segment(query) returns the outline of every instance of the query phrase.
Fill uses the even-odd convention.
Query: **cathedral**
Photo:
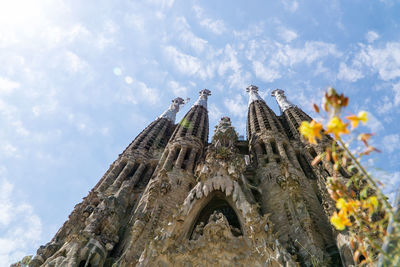
[[[118,157],[81,203],[77,204],[67,220],[49,243],[40,247],[29,266],[67,267],[194,266],[352,266],[354,262],[346,233],[340,233],[331,226],[329,218],[335,210],[335,203],[330,197],[325,186],[325,180],[334,173],[332,162],[325,160],[313,165],[312,160],[332,144],[332,138],[326,134],[317,144],[310,144],[299,134],[298,129],[302,121],[312,121],[307,114],[287,99],[283,90],[277,89],[272,92],[282,112],[277,116],[258,93],[258,88],[252,85],[247,88],[249,99],[247,119],[247,139],[240,138],[228,117],[223,117],[215,128],[210,144],[207,104],[211,92],[207,89],[201,90],[199,98],[179,123],[175,123],[176,114],[185,102],[182,98],[175,98],[167,110],[145,128]],[[339,177],[346,180],[350,175],[343,169],[339,169]]]

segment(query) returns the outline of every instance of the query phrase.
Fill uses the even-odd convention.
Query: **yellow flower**
[[[313,120],[310,124],[308,121],[303,121],[300,126],[299,128],[299,132],[305,137],[309,139],[307,140],[312,144],[316,144],[316,140],[315,139],[316,137],[320,139],[321,139],[321,133],[320,133],[322,129],[322,124],[318,123]]]
[[[363,202],[362,208],[366,208],[370,210],[369,211],[371,214],[378,206],[378,200],[376,196],[372,196],[367,199],[367,200]]]
[[[342,134],[348,134],[349,132],[347,128],[348,124],[343,123],[343,122],[339,117],[335,116],[329,121],[329,122],[327,125],[327,133],[333,133],[335,137],[335,138],[339,138],[339,135]]]
[[[342,211],[347,214],[349,211],[350,213],[352,212],[359,206],[359,202],[357,201],[352,200],[348,202],[342,198],[339,198],[336,203],[336,207]]]
[[[372,196],[368,198],[368,201],[373,207],[375,210],[378,206],[378,200],[376,196]]]
[[[339,198],[341,199],[338,199],[336,203],[336,207],[339,209],[345,208],[347,204],[347,203],[343,198]]]
[[[334,225],[336,229],[340,230],[344,230],[346,226],[351,226],[351,223],[346,213],[342,210],[338,212],[340,213],[335,212],[332,216],[330,220],[332,225]]]
[[[355,115],[351,115],[346,117],[350,122],[351,120],[352,128],[356,128],[358,124],[360,121],[364,124],[368,121],[367,114],[368,113],[364,111],[360,111],[357,116]]]

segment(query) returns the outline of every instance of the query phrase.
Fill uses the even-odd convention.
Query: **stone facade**
[[[283,90],[275,90],[273,94],[281,107],[282,115],[277,116],[259,95],[257,86],[251,86],[246,89],[250,93],[247,126],[247,141],[240,141],[228,117],[223,117],[215,129],[212,142],[208,143],[209,130],[207,100],[211,92],[206,89],[200,91],[200,97],[179,124],[175,125],[175,117],[184,99],[176,98],[165,112],[140,133],[111,166],[98,183],[74,210],[65,223],[50,242],[39,248],[29,266],[64,267],[194,266],[348,266],[353,264],[347,236],[336,232],[329,223],[329,217],[335,209],[325,187],[325,179],[333,173],[332,162],[322,161],[315,166],[311,166],[311,160],[333,142],[327,135],[315,145],[310,145],[299,134],[297,130],[302,120],[312,120],[309,116],[286,99]],[[350,175],[341,169],[342,179],[347,179]]]

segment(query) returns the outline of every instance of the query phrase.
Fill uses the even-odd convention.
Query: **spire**
[[[246,92],[249,92],[250,94],[249,102],[248,105],[250,106],[251,103],[257,100],[263,101],[264,103],[264,100],[259,96],[258,91],[258,87],[253,85],[251,85],[246,88]]]
[[[283,112],[289,108],[292,107],[296,106],[294,105],[288,101],[285,95],[283,90],[279,89],[276,89],[271,92],[271,96],[273,96],[275,97],[278,104],[282,112]]]
[[[207,102],[208,96],[212,95],[211,94],[211,91],[207,89],[204,89],[199,92],[199,95],[200,93],[199,99],[195,102],[193,106],[199,105],[202,106],[207,109]]]
[[[188,100],[185,101],[185,100],[179,97],[178,97],[174,99],[173,99],[171,104],[169,108],[158,117],[161,118],[165,118],[175,123],[175,120],[177,112],[179,112],[180,105],[184,105]]]

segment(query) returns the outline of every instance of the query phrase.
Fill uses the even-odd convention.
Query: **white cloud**
[[[221,111],[216,104],[212,103],[210,103],[208,108],[209,112],[208,111],[211,121],[217,122],[222,116],[222,112]]]
[[[277,53],[274,59],[284,65],[291,66],[303,62],[309,64],[315,61],[320,58],[329,56],[333,56],[337,57],[341,55],[341,54],[336,48],[334,44],[316,41],[307,41],[303,48],[295,48],[288,45],[282,46],[278,46],[278,55]]]
[[[400,104],[400,82],[393,84],[392,89],[394,93],[394,105],[397,106]]]
[[[251,74],[243,71],[242,66],[238,57],[238,51],[229,44],[227,44],[223,51],[223,59],[217,62],[218,68],[218,74],[221,76],[229,75],[226,80],[228,83],[230,88],[244,88],[248,83],[251,78]]]
[[[285,9],[293,13],[294,12],[298,9],[298,5],[299,6],[297,1],[295,0],[281,0],[282,3]]]
[[[14,91],[14,89],[21,87],[19,86],[21,85],[17,82],[11,80],[5,77],[0,77],[0,94],[9,94]]]
[[[196,5],[192,7],[197,17],[199,20],[199,24],[205,28],[209,30],[215,34],[219,35],[226,31],[226,27],[224,21],[223,21],[219,19],[212,19],[204,16],[204,10],[200,6]]]
[[[376,48],[370,45],[361,45],[361,49],[355,57],[354,63],[359,65],[368,67],[372,72],[377,72],[380,78],[386,81],[398,78],[400,77],[400,42],[389,42],[382,48]]]
[[[159,102],[160,98],[159,97],[159,93],[157,89],[149,87],[143,82],[136,82],[138,89],[140,92],[140,93],[144,99],[149,101],[151,104],[155,104]]]
[[[383,142],[382,140],[384,152],[391,153],[395,151],[400,149],[400,135],[398,134],[390,134],[392,135],[387,135],[383,137]]]
[[[199,22],[201,26],[202,26],[208,29],[214,33],[219,35],[226,31],[226,28],[224,22],[221,20],[213,20],[209,18],[205,18]]]
[[[179,84],[178,82],[174,81],[170,81],[168,84],[169,88],[171,89],[175,96],[178,96],[183,98],[188,95],[187,94],[188,88]]]
[[[368,124],[365,125],[370,129],[372,133],[376,133],[382,131],[383,131],[384,128],[382,124],[373,114],[369,112],[368,115],[369,121],[368,119]]]
[[[244,40],[248,40],[248,39],[257,37],[263,34],[265,25],[265,22],[262,21],[255,24],[251,24],[246,30],[241,31],[233,30],[233,33],[236,38]]]
[[[383,96],[382,99],[382,101],[377,104],[377,108],[376,109],[379,115],[385,114],[391,111],[392,110],[394,105],[393,106],[392,100],[387,96]]]
[[[145,29],[145,21],[144,17],[138,15],[133,13],[128,13],[124,18],[126,24],[134,28],[139,31],[143,32]]]
[[[253,69],[257,78],[259,78],[264,81],[267,82],[272,82],[275,80],[280,78],[281,77],[280,72],[272,68],[264,66],[261,62],[257,61],[253,61]]]
[[[202,52],[205,48],[208,42],[205,40],[196,36],[190,29],[189,25],[184,17],[179,17],[178,19],[177,17],[175,24],[175,28],[180,32],[179,35],[180,40],[185,44],[187,44],[190,46],[198,53]]]
[[[389,202],[393,204],[395,197],[396,192],[398,189],[400,185],[400,172],[394,172],[392,173],[380,170],[375,170],[372,172],[372,176],[376,179],[375,180],[379,181],[379,184],[383,183],[383,186],[381,186],[383,193],[389,197]]]
[[[354,82],[364,77],[364,76],[360,70],[354,68],[348,67],[345,63],[341,62],[339,68],[338,79],[347,81],[352,82]]]
[[[21,259],[28,254],[28,249],[32,247],[37,247],[40,240],[42,229],[41,219],[34,212],[32,206],[26,203],[17,201],[14,192],[14,186],[6,179],[2,179],[0,182],[0,231],[2,234],[0,237],[0,262],[6,266]]]
[[[10,157],[17,157],[18,155],[17,156],[17,151],[18,149],[13,145],[9,143],[7,143],[3,144],[0,148],[4,154],[5,155],[9,156]]]
[[[66,51],[64,54],[65,66],[67,70],[68,71],[72,73],[82,72],[88,69],[89,66],[87,62],[74,53],[70,51]]]
[[[380,37],[379,34],[373,31],[368,31],[365,36],[365,37],[369,43],[372,43]]]
[[[208,64],[204,68],[200,59],[196,57],[186,54],[180,51],[175,47],[171,46],[167,46],[164,50],[168,59],[171,60],[175,68],[180,72],[187,75],[194,76],[198,76],[203,79],[207,78],[211,78],[214,76],[214,72],[215,66],[212,64]]]
[[[241,117],[245,117],[247,113],[247,110],[248,106],[244,101],[242,96],[238,94],[239,95],[236,95],[234,99],[230,99],[230,98],[225,99],[224,102],[225,107],[229,110],[229,112],[235,116]]]
[[[147,2],[157,6],[163,9],[166,8],[171,8],[174,3],[174,0],[147,0]]]
[[[231,70],[234,72],[237,72],[241,70],[241,65],[237,57],[237,51],[229,44],[228,43],[225,47],[224,52],[224,59],[219,63],[218,70],[218,74],[222,76],[228,71]]]
[[[298,35],[295,31],[282,27],[280,27],[278,33],[279,36],[287,43],[289,43],[298,37]]]
[[[320,61],[316,64],[318,65],[316,66],[314,74],[316,75],[320,74],[329,73],[329,69],[324,66],[322,61]]]
[[[245,53],[247,58],[251,61],[257,61],[262,63],[270,69],[277,71],[284,67],[283,71],[287,72],[287,67],[293,67],[294,65],[304,63],[309,65],[318,60],[328,57],[340,57],[341,55],[334,44],[314,41],[309,41],[305,42],[304,46],[294,46],[287,44],[282,44],[277,42],[273,42],[265,40],[260,42],[254,41],[250,41]]]
[[[55,25],[51,25],[44,28],[40,33],[40,37],[44,44],[50,48],[54,48],[54,47],[67,45],[72,43],[76,41],[80,41],[85,40],[90,41],[93,37],[90,31],[83,25],[78,23],[73,25],[70,27],[62,27]]]
[[[16,120],[11,123],[11,125],[15,127],[15,130],[18,135],[23,136],[29,136],[30,132],[25,128],[20,120]]]

